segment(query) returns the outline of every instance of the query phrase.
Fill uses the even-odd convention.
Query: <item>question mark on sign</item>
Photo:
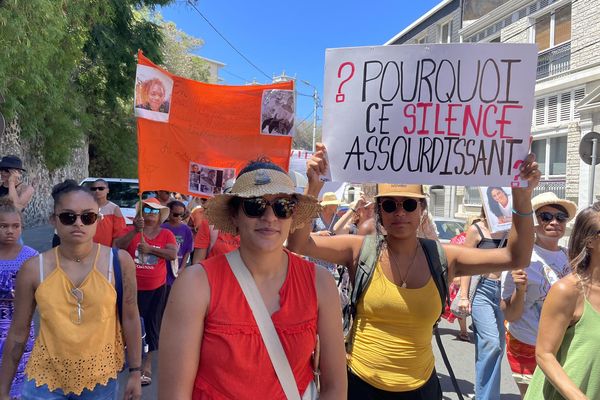
[[[511,183],[511,187],[520,187],[520,181],[519,179],[520,171],[513,177],[513,181]],[[518,160],[514,163],[513,168],[514,169],[518,169],[523,162],[523,160]]]
[[[350,80],[353,76],[355,72],[355,67],[353,63],[351,62],[345,62],[340,65],[340,66],[338,70],[338,78],[342,78],[342,72],[346,66],[350,66],[350,73],[348,77],[340,82],[337,93],[336,97],[336,101],[337,103],[344,102],[345,100],[345,94],[342,93],[342,88],[344,84]]]

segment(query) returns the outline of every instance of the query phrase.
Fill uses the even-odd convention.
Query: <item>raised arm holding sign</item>
[[[378,233],[373,237],[355,235],[311,236],[309,224],[293,232],[288,239],[288,246],[293,252],[348,266],[351,281],[356,285],[360,283],[359,275],[367,280],[359,303],[353,303],[349,310],[354,310],[354,325],[362,328],[350,330],[349,371],[348,391],[379,399],[388,392],[405,392],[433,400],[442,398],[441,388],[434,369],[435,362],[431,345],[432,328],[444,307],[440,299],[447,288],[447,281],[455,276],[479,274],[510,268],[524,268],[529,263],[533,246],[533,225],[531,203],[531,192],[538,184],[540,173],[534,156],[529,154],[519,167],[519,178],[527,182],[527,188],[513,188],[513,225],[506,248],[484,250],[451,245],[440,245],[417,238],[417,231],[427,210],[427,204],[421,185],[378,185],[375,208]],[[316,197],[324,183],[319,179],[329,167],[324,146],[319,144],[315,153],[307,165],[308,186],[305,193]],[[443,265],[444,258],[447,262],[447,276],[434,269],[433,264]],[[333,159],[341,151],[337,148],[329,152],[329,159]],[[365,278],[365,271],[370,268],[370,278]]]

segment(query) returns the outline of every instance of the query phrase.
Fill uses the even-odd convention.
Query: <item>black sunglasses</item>
[[[392,213],[398,210],[399,205],[407,212],[411,212],[415,211],[418,205],[418,201],[414,199],[410,198],[405,199],[401,201],[398,201],[394,199],[389,198],[383,200],[380,204],[383,211],[387,213]]]
[[[297,204],[296,200],[292,198],[279,198],[269,201],[262,197],[242,199],[242,209],[246,216],[250,218],[261,218],[265,213],[268,206],[272,207],[275,216],[280,219],[287,219],[292,216]]]
[[[0,172],[10,172],[10,169],[6,168],[0,168]]]
[[[81,221],[84,225],[92,225],[97,221],[99,214],[94,212],[85,212],[80,214],[71,212],[64,212],[56,215],[63,226],[64,225],[74,225],[78,217],[80,217]]]
[[[556,219],[556,221],[560,223],[565,222],[568,220],[569,216],[565,213],[560,211],[554,214],[550,212],[545,211],[537,214],[538,218],[543,222],[546,223],[550,222],[554,219]]]
[[[172,216],[176,218],[181,217],[185,214],[183,213],[173,213],[175,212],[171,213],[171,217]]]
[[[92,191],[103,191],[107,188],[105,187],[90,187],[89,189]]]

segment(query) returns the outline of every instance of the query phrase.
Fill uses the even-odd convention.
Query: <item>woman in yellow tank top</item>
[[[14,315],[4,348],[0,373],[0,400],[8,399],[9,388],[28,335],[30,322],[36,306],[40,316],[40,329],[26,369],[27,380],[22,391],[22,399],[116,399],[117,393],[116,379],[124,364],[124,344],[127,344],[127,356],[130,367],[130,374],[125,390],[125,399],[141,399],[140,367],[141,363],[141,345],[139,315],[137,310],[135,273],[133,261],[126,251],[118,251],[118,261],[121,266],[123,285],[123,304],[122,327],[117,314],[113,261],[112,249],[93,242],[99,211],[98,204],[89,190],[79,186],[71,179],[53,187],[54,212],[50,218],[61,241],[61,245],[27,261],[21,269],[17,277]]]
[[[356,315],[352,331],[352,347],[348,357],[348,399],[423,399],[434,400],[442,398],[441,388],[434,368],[435,362],[431,345],[432,328],[442,311],[438,291],[429,269],[425,253],[416,234],[424,225],[427,206],[426,198],[421,185],[401,185],[379,184],[376,205],[377,232],[383,240],[378,248],[378,260],[371,280],[358,302]],[[513,227],[506,248],[486,250],[449,245],[443,246],[448,263],[448,279],[458,276],[487,273],[508,268],[523,268],[529,264],[533,243],[533,232],[531,194],[538,182],[540,174],[534,156],[530,155],[521,166],[521,178],[528,181],[528,188],[513,189]],[[334,263],[348,266],[351,280],[354,280],[364,236],[354,235],[342,235],[330,237],[310,235],[310,226],[294,232],[288,239],[288,246],[292,251]],[[318,145],[317,150],[307,165],[309,182],[306,192],[316,197],[323,184],[319,178],[327,169],[324,145]]]

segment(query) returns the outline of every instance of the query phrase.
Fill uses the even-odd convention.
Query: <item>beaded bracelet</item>
[[[129,369],[130,374],[132,372],[141,371],[142,369],[141,365],[140,367],[136,367],[130,368]]]
[[[511,208],[513,214],[518,215],[516,216],[527,217],[531,216],[535,213],[534,212],[533,210],[529,212],[525,213],[522,213],[518,211],[513,208]]]

